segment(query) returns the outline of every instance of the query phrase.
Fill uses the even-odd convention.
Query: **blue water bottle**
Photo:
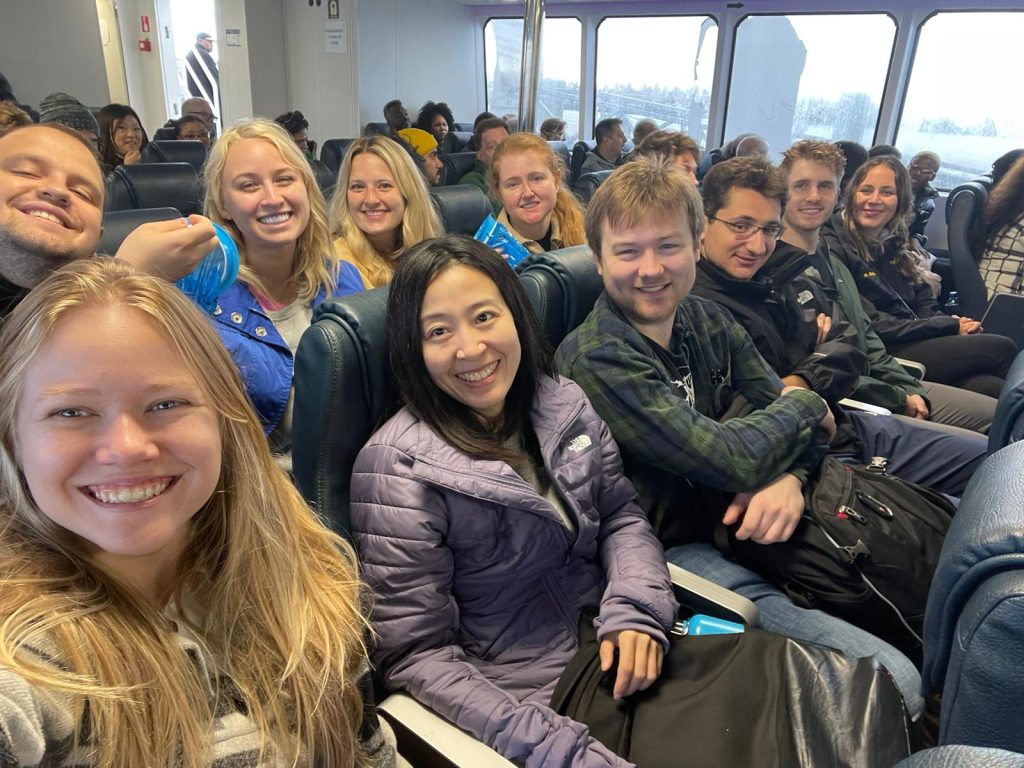
[[[233,283],[237,276],[239,265],[239,255],[237,247],[230,235],[220,224],[212,223],[220,244],[199,262],[193,271],[176,282],[176,286],[207,312],[211,313],[215,310],[217,297]]]
[[[712,635],[744,633],[744,628],[742,624],[702,614],[696,614],[687,619],[676,623],[672,629],[672,633],[678,635]]]

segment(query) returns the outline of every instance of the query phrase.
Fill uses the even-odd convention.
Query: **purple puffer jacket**
[[[635,499],[609,431],[575,382],[543,378],[531,417],[547,470],[578,530],[570,531],[552,506],[505,462],[474,460],[448,445],[405,408],[372,437],[357,459],[352,480],[352,523],[364,575],[377,594],[372,621],[381,638],[373,656],[389,687],[404,690],[509,759],[528,766],[629,766],[590,736],[585,726],[556,714],[547,706],[559,676],[577,649],[578,618],[584,606],[598,607],[597,636],[628,629],[646,632],[667,647],[666,633],[678,611],[661,549]]]

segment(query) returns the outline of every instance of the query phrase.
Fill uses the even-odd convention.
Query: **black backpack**
[[[885,474],[885,459],[875,458],[868,467],[847,465],[830,456],[825,458],[816,477],[805,486],[805,513],[789,541],[768,545],[735,539],[735,526],[715,532],[718,544],[746,566],[760,572],[786,591],[796,604],[835,615],[887,641],[921,664],[923,620],[929,588],[955,507],[940,493]]]

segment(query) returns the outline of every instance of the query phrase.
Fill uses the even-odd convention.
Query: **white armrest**
[[[855,400],[849,398],[845,398],[839,401],[839,404],[845,407],[863,411],[877,415],[891,416],[892,412],[888,409],[883,407]]]
[[[427,708],[407,694],[395,692],[378,705],[378,712],[385,717],[395,730],[400,754],[418,768],[425,766],[454,766],[458,768],[514,768],[514,764],[475,738]]]
[[[750,626],[757,626],[758,610],[754,603],[741,595],[718,585],[672,563],[668,563],[668,570],[678,598],[682,604],[697,613],[704,613],[719,618],[737,622]]]
[[[893,358],[905,369],[919,380],[923,380],[926,374],[926,366],[920,362],[898,357]]]

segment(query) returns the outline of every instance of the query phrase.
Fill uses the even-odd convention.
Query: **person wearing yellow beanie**
[[[424,160],[424,174],[430,186],[439,186],[441,182],[441,175],[442,163],[438,155],[438,143],[435,137],[429,132],[416,128],[406,128],[398,131],[397,135],[411,146]]]

